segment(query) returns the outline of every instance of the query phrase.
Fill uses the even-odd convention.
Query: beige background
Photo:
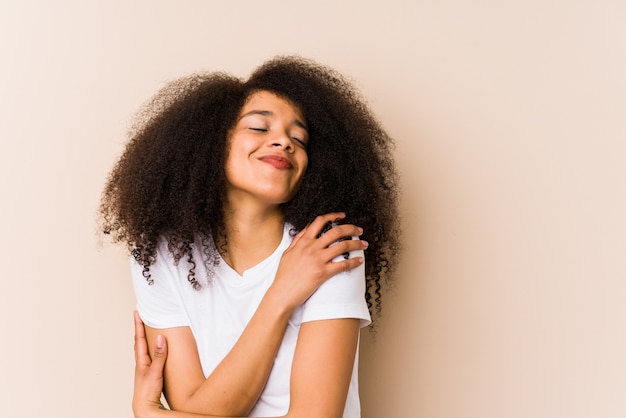
[[[167,80],[197,70],[226,70],[245,77],[258,63],[278,53],[299,53],[332,65],[354,79],[396,141],[404,193],[402,203],[407,248],[393,292],[389,292],[376,340],[364,333],[361,369],[364,418],[626,417],[626,4],[623,0],[439,1],[100,1],[0,1],[0,169],[2,205],[0,220],[0,415],[8,417],[130,417],[133,360],[131,314],[134,303],[123,249],[107,245],[99,249],[95,231],[95,213],[104,179],[121,150],[132,113]]]

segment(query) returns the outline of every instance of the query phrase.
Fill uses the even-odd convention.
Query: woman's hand
[[[345,213],[330,213],[318,217],[295,236],[291,244],[285,251],[282,256],[275,279],[268,292],[275,292],[279,295],[278,299],[287,305],[289,309],[294,309],[305,301],[324,281],[338,273],[356,268],[363,263],[363,257],[358,257],[337,261],[332,261],[336,257],[347,252],[367,249],[368,243],[365,241],[353,239],[338,241],[342,238],[362,235],[362,229],[352,224],[345,224],[335,226],[320,236],[323,228],[328,222],[334,222],[345,217]]]
[[[147,418],[156,411],[163,409],[163,406],[160,400],[163,387],[163,373],[165,361],[167,357],[167,344],[165,339],[162,335],[157,336],[152,360],[148,352],[148,346],[145,333],[144,325],[137,311],[134,312],[135,336],[135,343],[134,347],[136,368],[135,369],[134,392],[132,405],[135,418]]]

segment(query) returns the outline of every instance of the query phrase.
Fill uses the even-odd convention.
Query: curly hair
[[[224,169],[228,135],[248,97],[256,91],[269,91],[290,101],[300,109],[306,120],[309,137],[307,149],[309,164],[295,197],[282,205],[285,220],[298,232],[318,215],[338,211],[348,214],[344,221],[361,226],[364,231],[362,238],[369,242],[365,266],[367,282],[366,300],[372,314],[381,312],[381,285],[389,285],[400,248],[400,230],[397,206],[398,198],[398,178],[392,154],[394,141],[389,137],[352,84],[334,70],[313,61],[295,56],[275,58],[262,64],[246,81],[225,73],[195,74],[169,83],[138,113],[126,148],[109,176],[103,192],[100,209],[100,229],[115,241],[126,243],[137,261],[142,265],[144,277],[151,283],[150,266],[155,261],[157,241],[168,236],[168,247],[177,263],[182,257],[187,257],[191,267],[187,278],[194,288],[201,287],[195,276],[195,262],[191,255],[191,246],[197,236],[202,237],[206,266],[216,261],[209,245],[210,237],[224,234],[224,211],[226,180]]]

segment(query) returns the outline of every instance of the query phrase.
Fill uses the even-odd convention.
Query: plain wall
[[[405,251],[393,290],[388,293],[376,336],[364,331],[361,350],[361,392],[364,418],[625,417],[626,413],[626,2],[620,1],[566,0],[498,1],[222,1],[0,1],[0,176],[1,180],[0,253],[0,415],[8,417],[130,417],[133,372],[132,327],[133,297],[124,248],[98,244],[95,219],[100,193],[107,175],[122,149],[132,115],[165,81],[198,70],[222,70],[246,77],[259,63],[276,54],[299,53],[333,66],[354,80],[397,143],[397,162],[402,178]]]

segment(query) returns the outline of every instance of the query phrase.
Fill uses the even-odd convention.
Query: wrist
[[[299,304],[289,300],[289,298],[285,296],[283,292],[273,284],[267,291],[262,300],[259,306],[265,309],[278,321],[288,321],[292,314]]]

